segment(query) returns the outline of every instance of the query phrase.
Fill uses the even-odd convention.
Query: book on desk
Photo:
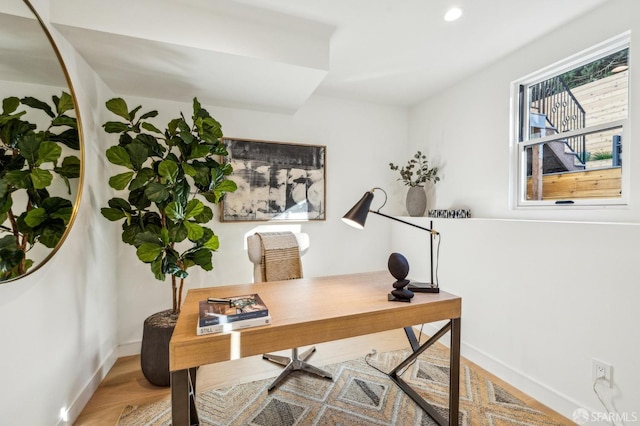
[[[210,298],[199,302],[199,316],[196,331],[198,335],[208,334],[241,329],[256,326],[267,325],[271,323],[271,318],[267,307],[259,296],[255,294],[236,296],[225,298]]]

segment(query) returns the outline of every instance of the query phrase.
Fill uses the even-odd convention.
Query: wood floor
[[[149,384],[142,375],[139,356],[131,356],[118,359],[88,403],[74,424],[75,426],[115,425],[123,409],[128,405],[137,405],[169,398],[170,389],[158,387]],[[311,363],[319,366],[351,360],[365,355],[373,349],[379,352],[405,348],[409,346],[403,330],[393,330],[385,332],[315,345],[318,351],[309,359]],[[282,370],[279,366],[263,360],[261,355],[202,367],[198,373],[197,391],[203,391],[217,386],[244,383],[276,376]],[[531,406],[547,413],[555,420],[561,423],[571,424],[565,418],[504,383],[504,387]],[[283,351],[283,355],[289,355],[289,351]],[[426,341],[423,335],[422,341]]]

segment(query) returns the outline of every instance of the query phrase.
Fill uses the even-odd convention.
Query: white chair
[[[309,235],[304,233],[260,232],[247,237],[248,258],[254,265],[254,282],[263,282],[286,279],[302,278],[302,267],[300,258],[309,249]],[[292,348],[290,357],[281,356],[272,354],[264,354],[263,358],[272,362],[285,366],[282,372],[271,384],[267,391],[272,390],[286,377],[292,372],[299,370],[314,374],[327,379],[333,379],[331,374],[305,362],[316,351],[315,346],[313,346],[298,356],[298,348]],[[269,259],[275,257],[280,262],[289,255],[291,263],[290,267],[280,268],[274,272],[269,270]],[[281,252],[272,257],[268,251],[281,250]]]

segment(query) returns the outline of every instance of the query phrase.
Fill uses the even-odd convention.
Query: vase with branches
[[[428,162],[427,157],[419,149],[414,156],[409,159],[406,166],[401,167],[392,163],[388,163],[392,171],[399,171],[400,175],[399,179],[409,188],[406,199],[406,208],[410,216],[422,216],[426,210],[427,204],[426,194],[424,188],[424,184],[429,181],[435,184],[440,180],[437,167],[430,168]]]
[[[389,163],[390,169],[394,171],[399,170],[400,176],[399,180],[403,181],[405,185],[412,187],[419,186],[423,186],[427,181],[431,181],[435,184],[441,179],[437,176],[438,172],[438,167],[429,168],[427,157],[418,150],[414,156],[409,159],[406,166],[401,167],[392,163]]]

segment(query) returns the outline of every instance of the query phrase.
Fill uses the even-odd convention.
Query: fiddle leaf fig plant
[[[107,121],[103,126],[107,133],[119,134],[119,143],[107,149],[106,154],[108,161],[127,170],[109,178],[109,185],[115,190],[127,192],[126,198],[114,197],[100,211],[109,221],[122,221],[122,240],[136,248],[137,259],[148,264],[156,279],[164,281],[170,274],[173,294],[173,313],[179,313],[182,300],[184,280],[188,275],[188,269],[197,266],[207,271],[213,269],[212,253],[219,248],[219,239],[207,224],[214,218],[213,210],[202,199],[212,204],[218,204],[226,193],[236,191],[237,185],[227,177],[234,171],[230,164],[220,161],[228,153],[222,139],[221,125],[194,98],[192,119],[188,122],[183,114],[169,122],[163,131],[147,120],[159,114],[154,110],[138,115],[142,106],[130,109],[123,99],[115,98],[106,102],[107,109],[124,121]]]
[[[72,216],[73,204],[70,180],[79,178],[81,169],[79,157],[72,155],[64,156],[64,146],[72,150],[79,150],[80,146],[77,119],[70,114],[74,109],[73,99],[68,93],[62,92],[61,96],[52,96],[52,105],[32,97],[7,97],[2,102],[2,112],[0,116],[0,282],[24,275],[35,262],[26,255],[39,244],[50,249],[55,248],[63,237]],[[44,112],[47,118],[37,120],[38,125],[28,119],[34,121],[36,109]]]

